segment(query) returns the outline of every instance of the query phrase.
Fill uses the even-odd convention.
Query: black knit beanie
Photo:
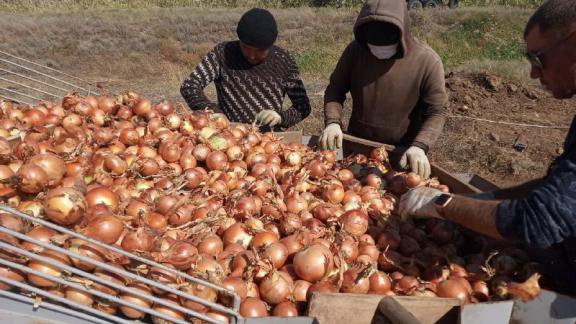
[[[263,48],[268,48],[273,45],[277,38],[278,33],[276,21],[270,12],[264,9],[255,8],[246,12],[241,18],[237,27],[237,34],[239,38],[244,44],[255,47],[265,49]]]

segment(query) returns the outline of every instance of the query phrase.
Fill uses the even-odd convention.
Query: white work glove
[[[428,158],[425,153],[424,150],[416,146],[412,146],[405,151],[401,158],[399,162],[400,167],[404,169],[408,167],[414,172],[421,176],[424,179],[429,179],[431,172],[431,167]]]
[[[442,218],[436,209],[433,203],[437,197],[444,193],[440,190],[428,187],[421,187],[419,188],[411,189],[401,197],[399,208],[399,214],[402,220],[406,220],[411,216],[415,216],[423,218]]]
[[[323,150],[336,150],[342,148],[343,134],[340,125],[336,123],[332,123],[327,126],[324,130],[319,140],[320,145]]]
[[[261,125],[265,125],[270,127],[274,127],[282,122],[282,118],[281,117],[276,111],[268,109],[269,110],[263,110],[257,114],[256,119]]]

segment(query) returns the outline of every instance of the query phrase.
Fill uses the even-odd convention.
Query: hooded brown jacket
[[[342,111],[347,92],[351,92],[353,103],[352,114],[348,128],[348,132],[356,136],[393,145],[418,145],[426,150],[434,144],[440,134],[445,122],[445,110],[448,100],[445,88],[444,69],[440,57],[429,47],[421,43],[411,35],[409,26],[410,22],[405,0],[367,0],[361,10],[354,27],[355,40],[350,43],[343,53],[332,75],[324,97],[326,125],[333,123],[342,124]],[[398,26],[402,35],[397,54],[390,59],[380,60],[373,56],[358,32],[361,25],[374,21],[387,22]]]

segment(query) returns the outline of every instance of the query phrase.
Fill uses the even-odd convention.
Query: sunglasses
[[[553,44],[540,50],[536,52],[532,52],[528,51],[525,52],[525,56],[528,61],[532,67],[540,69],[544,68],[544,58],[547,53],[558,46],[571,37],[574,32],[570,33]]]

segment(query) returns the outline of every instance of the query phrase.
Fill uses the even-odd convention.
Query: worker
[[[399,167],[403,169],[409,168],[427,179],[430,174],[430,165],[427,154],[440,134],[445,122],[445,111],[448,100],[445,88],[445,78],[443,64],[440,58],[431,48],[417,40],[410,32],[410,22],[405,0],[366,0],[354,25],[354,40],[347,46],[330,78],[324,97],[325,128],[319,140],[322,148],[333,150],[341,147],[343,138],[342,126],[343,104],[349,91],[353,101],[352,112],[347,131],[355,136],[383,143],[400,146],[401,153],[396,160]]]
[[[250,123],[256,122],[274,129],[291,127],[308,116],[311,110],[310,103],[295,61],[288,51],[274,45],[278,34],[276,21],[271,13],[265,9],[254,8],[243,14],[237,26],[237,33],[239,40],[220,43],[204,57],[200,63],[184,81],[180,90],[183,97],[192,110],[211,109],[217,113],[223,113],[231,122]],[[203,90],[211,82],[215,82],[218,103],[213,102],[205,96]],[[283,99],[286,94],[291,100],[292,104],[291,108],[283,110]]]
[[[553,162],[546,176],[512,188],[481,194],[471,197],[447,194],[431,188],[422,188],[414,189],[402,196],[399,209],[400,214],[404,219],[410,215],[420,217],[435,217],[449,220],[475,231],[494,238],[522,242],[531,248],[527,249],[535,260],[541,264],[544,283],[561,292],[576,294],[576,119],[575,117],[564,144],[564,153]],[[530,77],[537,80],[558,99],[568,99],[576,95],[576,0],[548,0],[541,5],[529,20],[524,32],[524,39],[526,43],[526,56],[531,65]]]

